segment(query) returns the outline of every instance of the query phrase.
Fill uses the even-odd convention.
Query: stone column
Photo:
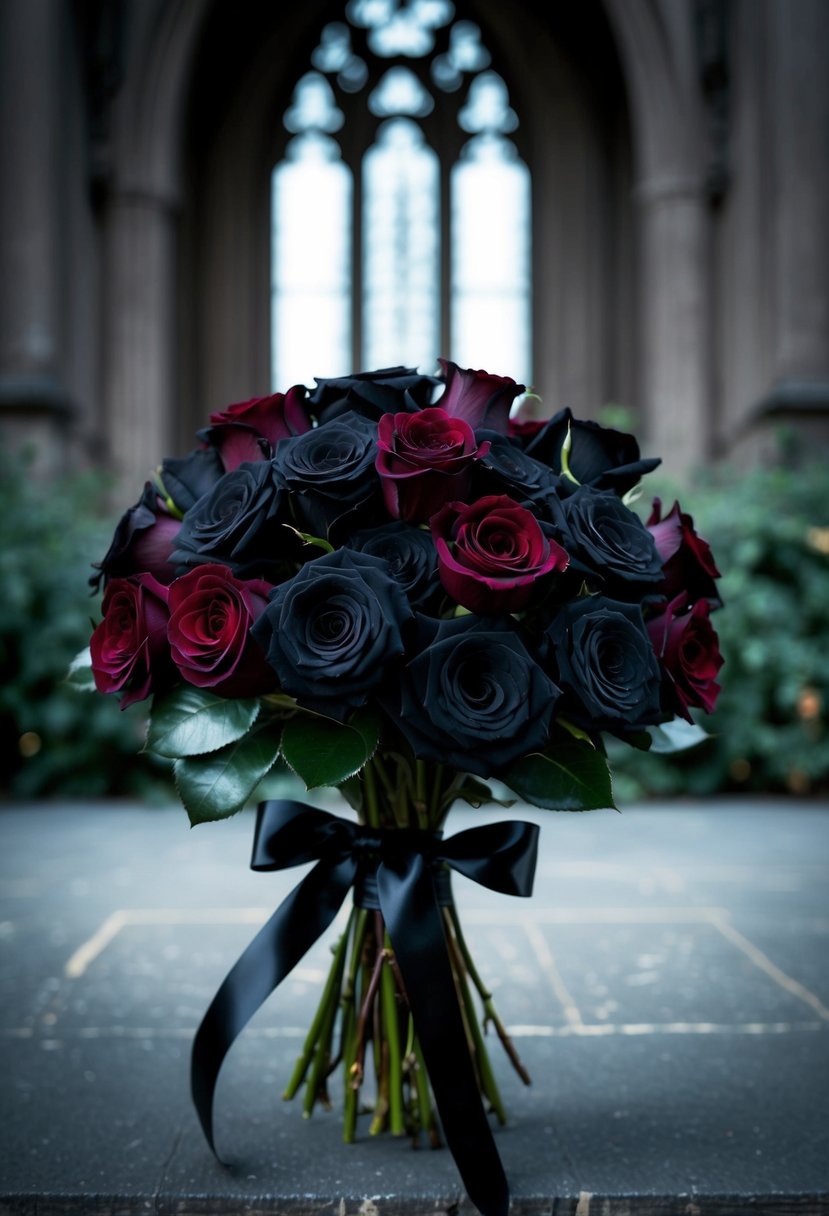
[[[710,375],[709,282],[709,218],[701,180],[678,178],[642,180],[635,191],[639,213],[641,329],[640,352],[640,379],[647,427],[646,438],[648,453],[661,455],[669,472],[682,476],[708,459]]]
[[[53,0],[3,0],[0,9],[0,229],[0,426],[6,449],[32,444],[36,451],[36,466],[43,474],[57,471],[63,463],[63,437],[70,415],[68,396],[63,379],[61,322],[64,284],[64,243],[61,230],[62,186],[60,152],[61,61],[63,22],[57,18]]]
[[[143,190],[132,187],[114,191],[106,207],[103,367],[103,399],[106,412],[110,462],[127,496],[137,497],[151,470],[167,455],[173,455],[175,400],[176,283],[175,264],[177,202],[157,190]]]
[[[768,413],[821,419],[829,429],[829,166],[829,73],[826,66],[826,49],[829,44],[829,7],[824,0],[771,0],[767,6],[770,77],[771,156],[774,176],[773,258],[775,310],[774,383],[764,406]]]

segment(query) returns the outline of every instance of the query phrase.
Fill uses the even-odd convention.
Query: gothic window
[[[439,353],[465,366],[486,367],[531,382],[530,173],[513,139],[518,123],[504,79],[494,71],[477,25],[455,17],[455,7],[446,0],[349,0],[341,20],[327,24],[281,120],[285,131],[272,180],[272,376],[275,389],[357,369],[412,363],[430,372]]]

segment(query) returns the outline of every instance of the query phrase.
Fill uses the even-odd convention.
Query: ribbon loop
[[[444,841],[441,834],[413,829],[371,829],[293,800],[262,802],[258,808],[251,865],[257,871],[279,870],[313,861],[317,863],[286,898],[243,953],[218,990],[196,1034],[191,1063],[192,1096],[206,1137],[215,1154],[212,1115],[215,1086],[226,1052],[252,1016],[331,923],[352,886],[358,903],[381,910],[402,975],[446,1139],[471,1198],[485,1216],[506,1216],[509,1204],[508,1186],[481,1101],[457,997],[446,943],[441,906],[451,902],[447,866],[496,891],[523,896],[531,895],[537,848],[538,826],[519,821],[477,826]]]

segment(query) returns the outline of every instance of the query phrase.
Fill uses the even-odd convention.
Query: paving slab
[[[543,825],[535,894],[530,902],[499,897],[459,878],[454,891],[471,946],[534,1083],[525,1089],[494,1044],[493,1061],[511,1121],[494,1135],[511,1184],[514,1216],[633,1216],[829,1212],[829,805],[768,801],[671,804],[578,815],[512,811]],[[279,1097],[319,994],[334,934],[317,944],[255,1018],[228,1055],[217,1091],[215,1130],[228,1168],[211,1158],[190,1103],[188,1070],[191,1037],[217,986],[256,930],[304,871],[259,875],[249,871],[252,815],[190,830],[182,809],[106,803],[9,805],[0,813],[0,1215],[284,1213],[289,1216],[419,1216],[439,1212],[472,1214],[449,1153],[368,1134],[366,1121],[354,1146],[341,1143],[336,1084],[333,1110],[304,1121],[299,1104]],[[505,815],[453,811],[449,832]]]

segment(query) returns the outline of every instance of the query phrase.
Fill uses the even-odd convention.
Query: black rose
[[[393,576],[400,584],[414,608],[427,613],[444,594],[438,572],[437,554],[432,534],[399,519],[379,527],[360,530],[351,538],[350,546],[359,551],[385,559]]]
[[[302,543],[294,530],[283,526],[280,515],[282,492],[277,484],[271,462],[249,462],[226,474],[185,514],[172,556],[179,565],[188,568],[210,561],[225,564],[240,578],[262,578],[271,583],[279,582],[284,577],[283,562],[297,556]]]
[[[575,562],[572,567],[599,581],[619,598],[640,598],[651,586],[655,589],[663,577],[662,563],[652,536],[638,515],[624,505],[615,493],[582,486],[563,501],[552,497],[545,501],[551,512],[557,537]]]
[[[375,470],[377,425],[356,413],[350,412],[300,436],[279,440],[273,463],[280,482],[290,493],[300,524],[316,536],[327,537],[334,524],[346,518],[351,526],[358,526],[361,513],[377,502],[380,518],[385,516],[380,501],[380,482]]]
[[[621,496],[638,483],[642,476],[657,467],[662,462],[657,458],[640,458],[640,449],[634,436],[605,427],[591,421],[575,419],[568,407],[556,414],[526,445],[528,454],[545,463],[557,474],[563,473],[562,450],[569,432],[572,445],[566,460],[575,483],[611,490]]]
[[[546,630],[551,645],[550,660],[565,696],[561,713],[589,730],[604,729],[620,734],[662,721],[660,695],[661,673],[639,606],[615,601],[596,594],[574,601],[563,607]]]
[[[414,615],[402,589],[392,577],[384,559],[341,548],[306,564],[297,575],[274,590],[267,608],[252,629],[252,635],[264,649],[284,691],[296,698],[300,705],[343,721],[351,710],[364,704],[370,695],[389,675],[390,665],[404,653],[401,626]]]
[[[416,755],[484,776],[495,774],[523,755],[543,748],[549,736],[559,690],[530,654],[515,629],[506,621],[469,615],[447,621],[418,617],[419,638],[410,648],[416,655],[401,672],[399,699],[385,698],[385,707],[409,741]]]
[[[224,467],[219,453],[215,448],[205,447],[193,451],[183,458],[164,458],[158,476],[160,489],[177,511],[183,514],[188,510],[215,485],[224,474]]]
[[[560,480],[547,465],[524,452],[517,442],[497,432],[488,430],[477,430],[475,434],[478,442],[489,441],[489,452],[475,466],[472,497],[482,497],[493,494],[505,494],[523,504],[540,502],[555,492],[560,485]]]
[[[338,378],[316,379],[316,387],[309,399],[309,406],[322,425],[350,411],[356,412],[376,422],[384,413],[414,412],[430,405],[436,388],[442,383],[436,377],[421,375],[416,369],[399,366]]]

